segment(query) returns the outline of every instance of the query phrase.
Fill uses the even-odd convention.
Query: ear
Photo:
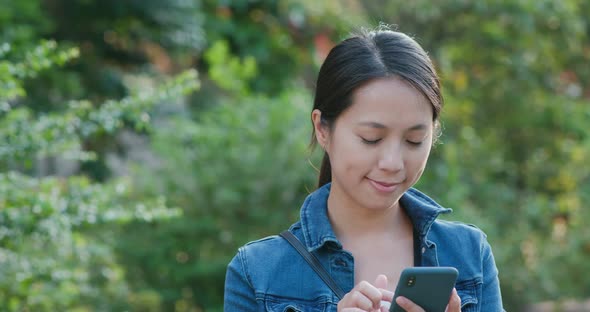
[[[322,123],[321,111],[315,108],[312,112],[311,117],[315,132],[316,139],[319,145],[325,150],[329,142],[329,130],[326,123]]]

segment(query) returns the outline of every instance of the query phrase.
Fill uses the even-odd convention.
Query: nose
[[[396,172],[403,170],[404,166],[403,159],[403,155],[401,146],[397,143],[388,146],[384,146],[384,148],[380,156],[378,163],[378,168],[385,171]]]

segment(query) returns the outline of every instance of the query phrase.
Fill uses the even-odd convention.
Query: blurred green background
[[[414,37],[430,53],[442,77],[445,99],[442,142],[436,146],[419,188],[455,212],[448,218],[476,224],[488,234],[499,268],[506,310],[518,312],[536,303],[553,302],[556,311],[568,300],[586,301],[590,295],[590,211],[587,206],[590,199],[590,2],[583,0],[548,1],[544,0],[469,1],[465,0],[366,1],[92,0],[0,0],[0,311],[222,311],[225,267],[239,246],[251,240],[279,232],[296,220],[302,199],[314,189],[319,155],[308,150],[314,79],[322,61],[331,46],[359,27],[374,27],[383,21]]]

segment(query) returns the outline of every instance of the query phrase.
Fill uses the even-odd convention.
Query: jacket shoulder
[[[256,254],[262,252],[275,250],[278,247],[282,246],[284,242],[284,239],[278,235],[273,235],[251,241],[240,247],[240,251],[244,253],[251,254]]]
[[[239,248],[239,253],[246,267],[253,272],[258,271],[269,271],[278,270],[285,265],[285,261],[298,254],[295,250],[285,239],[278,235],[272,235],[253,241],[249,242]],[[288,263],[293,261],[287,261]]]
[[[291,248],[290,244],[282,237],[278,235],[271,235],[247,243],[240,248],[240,252],[249,254],[253,254],[264,255],[264,252],[270,252],[280,250],[284,250],[287,246]],[[290,226],[289,231],[295,235],[299,240],[302,240],[301,226],[300,221]]]
[[[445,242],[452,242],[453,245],[460,244],[464,246],[474,246],[472,247],[480,246],[486,240],[487,236],[480,228],[475,225],[456,221],[436,220],[432,226],[429,236],[432,240],[437,241],[437,244],[445,244]]]
[[[438,230],[447,231],[450,233],[465,234],[479,236],[483,235],[484,239],[487,235],[477,226],[473,224],[458,221],[440,220],[440,219],[435,221],[433,226],[438,227]]]

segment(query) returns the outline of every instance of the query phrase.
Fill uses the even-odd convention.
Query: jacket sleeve
[[[493,312],[504,311],[503,307],[497,268],[495,262],[490,245],[486,239],[484,238],[482,242],[481,251],[482,253],[483,279],[481,312]]]
[[[247,268],[243,248],[240,248],[237,255],[232,260],[229,264],[226,273],[224,296],[224,312],[245,311],[257,311],[257,305],[254,290],[247,273]]]

